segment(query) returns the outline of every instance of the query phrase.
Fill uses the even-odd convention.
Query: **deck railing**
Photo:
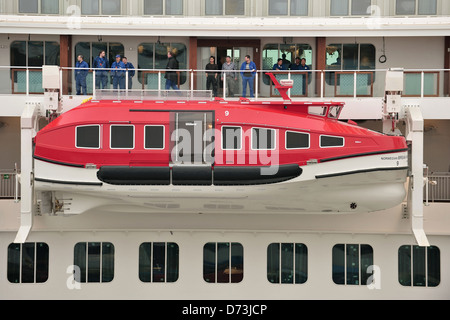
[[[373,97],[384,97],[386,69],[375,69],[371,70],[315,70],[301,71],[291,70],[285,71],[263,70],[257,70],[254,75],[253,84],[256,98],[281,97],[266,73],[273,72],[278,80],[286,79],[293,80],[295,86],[287,93],[293,98],[303,98],[352,97],[356,98]],[[450,88],[449,84],[450,74],[450,69],[404,69],[404,86],[403,97],[443,97],[449,95]],[[42,68],[32,67],[0,66],[0,94],[21,94],[28,95],[45,93],[42,87],[43,82]],[[128,77],[129,73],[125,72],[125,91],[132,90],[164,90],[166,82],[165,73],[170,70],[160,69],[136,69],[134,77]],[[243,83],[240,70],[233,71],[219,70],[217,80],[217,96],[227,99],[243,96]],[[177,86],[183,90],[207,90],[207,74],[212,71],[197,69],[179,69],[177,73]],[[63,95],[76,95],[75,68],[60,68],[60,90]],[[99,69],[90,68],[86,78],[87,94],[95,96]],[[109,68],[107,78],[106,89],[113,89],[113,70]],[[231,75],[231,81],[224,81],[226,75]],[[247,98],[249,95],[249,88],[247,88]],[[208,89],[213,91],[212,86]]]
[[[427,185],[424,189],[424,200],[430,202],[450,202],[450,172],[436,172],[438,173],[433,173],[428,176],[428,188]],[[427,189],[428,191],[428,196],[427,193]]]
[[[20,195],[20,185],[17,180],[16,182],[17,176],[16,172],[8,170],[0,170],[0,199],[16,199],[21,196]]]

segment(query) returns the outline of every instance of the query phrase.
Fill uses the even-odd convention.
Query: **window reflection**
[[[7,279],[12,283],[42,283],[48,281],[49,259],[49,249],[47,244],[43,243],[25,243],[21,244],[13,243],[8,246]]]
[[[398,275],[399,283],[404,286],[435,287],[439,285],[440,281],[440,252],[439,248],[435,246],[423,247],[418,246],[404,245],[399,248],[398,253]]]
[[[332,250],[332,279],[335,284],[344,285],[368,285],[368,282],[372,274],[368,272],[368,268],[373,265],[373,250],[370,245],[348,244],[336,244]]]
[[[243,248],[241,244],[237,243],[231,243],[227,242],[223,243],[215,243],[211,242],[204,245],[203,256],[203,277],[206,282],[213,283],[237,283],[242,281],[243,277]]]
[[[307,248],[304,244],[298,243],[273,243],[268,246],[267,253],[267,278],[270,283],[292,283],[301,284],[306,282],[308,273],[307,266]]]
[[[143,282],[174,282],[178,280],[179,268],[179,246],[175,243],[153,242],[145,242],[140,245],[139,250],[139,279]]]
[[[102,282],[104,283],[112,281],[114,276],[114,245],[108,242],[80,242],[75,245],[74,250],[74,266],[78,266],[80,274],[75,274],[75,279],[81,283],[88,282],[98,283]],[[73,272],[79,272],[76,268]]]

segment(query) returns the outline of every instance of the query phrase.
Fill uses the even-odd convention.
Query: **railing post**
[[[258,97],[258,92],[259,86],[258,84],[259,80],[258,82],[259,78],[259,74],[260,73],[256,72],[255,79],[255,98],[257,101]]]
[[[92,87],[93,91],[93,99],[96,100],[96,85],[95,87],[96,79],[96,71],[94,68],[93,73],[93,85],[92,83],[93,89]]]
[[[422,70],[421,75],[421,98],[425,97],[424,96],[424,73]]]
[[[223,98],[226,99],[226,89],[227,77],[227,73],[225,72],[223,72],[221,76],[222,79],[223,77]]]
[[[125,84],[125,88],[126,96],[128,96],[128,87],[129,81],[128,74],[129,72],[127,68],[126,72],[125,77],[126,75]]]
[[[27,67],[26,72],[26,94],[28,97],[29,93],[29,70]]]
[[[158,71],[158,91],[161,91],[161,71]]]
[[[194,89],[194,70],[190,69],[190,80],[191,78],[190,86],[192,93]]]
[[[321,80],[320,97],[323,98],[324,96],[324,72],[323,70],[320,71],[321,73],[320,81]]]
[[[357,94],[357,73],[358,72],[354,71],[354,89],[353,87],[354,91],[354,98],[356,98]]]

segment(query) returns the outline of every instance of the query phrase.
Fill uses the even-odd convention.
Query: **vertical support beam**
[[[450,36],[446,36],[445,38],[444,59],[444,69],[450,69]],[[450,71],[444,71],[444,96],[448,97],[450,94]]]
[[[68,68],[72,67],[72,40],[71,35],[60,35],[60,67],[64,67]],[[65,95],[72,94],[72,70],[63,70],[63,74],[62,78],[63,84],[63,91],[61,94]]]
[[[189,40],[189,69],[194,70],[198,69],[197,68],[197,51],[198,46],[197,37],[190,37]],[[192,76],[191,78],[193,82],[190,87],[191,87],[193,91],[197,89],[197,85],[195,79],[196,79],[195,74],[193,78]]]
[[[423,169],[423,136],[424,120],[419,106],[412,106],[405,109],[407,122],[406,135],[406,139],[412,143],[411,154],[411,173],[408,194],[408,212],[409,210],[411,220],[413,233],[419,246],[430,246],[424,230],[423,219],[423,188],[424,184]]]
[[[32,139],[34,136],[34,126],[36,119],[38,107],[31,104],[27,104],[24,109],[21,119],[21,173],[20,177],[21,185],[21,207],[20,226],[14,242],[17,243],[23,243],[25,242],[32,227],[33,219],[33,152]]]
[[[326,66],[326,38],[324,37],[317,37],[316,40],[316,56],[315,54],[316,60],[316,70],[325,70]],[[321,96],[323,91],[322,90],[321,86],[326,84],[324,83],[326,82],[322,82],[322,76],[320,72],[316,72],[315,75],[315,95],[317,96]]]

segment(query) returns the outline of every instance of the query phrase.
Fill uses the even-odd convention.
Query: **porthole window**
[[[276,137],[275,130],[273,129],[256,128],[252,128],[252,140],[251,144],[253,150],[272,150],[276,148],[276,144],[275,142]]]
[[[309,148],[310,142],[310,135],[306,133],[297,132],[291,131],[286,131],[286,149],[305,149]]]
[[[211,242],[204,245],[203,252],[203,277],[206,282],[211,283],[237,283],[242,281],[243,277],[243,248],[240,243],[220,242],[217,243]]]
[[[404,245],[399,248],[398,253],[398,275],[399,283],[404,286],[427,287],[435,287],[439,285],[440,281],[440,252],[439,248],[435,246],[423,247],[415,245]]]
[[[176,243],[154,242],[145,242],[140,245],[139,250],[139,279],[143,282],[174,282],[178,280],[179,270],[179,248]]]
[[[8,246],[7,269],[7,277],[9,282],[14,283],[42,283],[48,281],[49,265],[49,248],[47,244],[38,242],[39,243],[12,243]]]
[[[368,267],[373,266],[373,250],[370,245],[362,244],[337,244],[333,247],[332,254],[332,278],[334,283],[341,285],[368,285],[372,283],[372,278],[371,278],[373,271]]]
[[[77,148],[81,148],[98,149],[100,146],[100,126],[98,125],[89,125],[85,126],[80,126],[76,127],[76,146]]]
[[[320,138],[320,147],[322,148],[339,147],[343,147],[344,145],[344,138],[342,137],[331,136],[325,135],[321,135]]]
[[[134,126],[130,125],[111,125],[110,132],[110,145],[111,149],[134,149]]]
[[[80,242],[75,245],[74,250],[74,280],[81,283],[102,283],[111,282],[114,277],[114,245],[108,242]]]
[[[223,126],[222,129],[222,149],[225,150],[240,150],[242,147],[242,129],[241,127],[233,126]]]
[[[267,253],[267,278],[270,283],[282,283],[301,284],[307,282],[308,273],[307,246],[301,243],[273,243],[268,246]]]
[[[145,128],[145,138],[144,136],[145,141],[144,143],[145,145],[145,149],[164,149],[165,140],[164,137],[164,126],[158,125],[146,125]]]

